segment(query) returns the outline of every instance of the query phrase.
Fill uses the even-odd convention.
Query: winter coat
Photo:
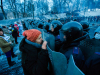
[[[48,66],[49,59],[48,55],[48,51],[46,50],[42,50],[41,48],[37,48],[36,46],[29,44],[25,41],[25,38],[23,38],[20,44],[19,48],[22,53],[22,65],[24,72],[25,75],[49,75],[49,72],[47,68]]]
[[[12,35],[14,38],[18,36],[18,32],[16,28],[15,27],[12,33]]]
[[[1,50],[5,53],[11,50],[11,48],[10,43],[9,43],[1,37],[0,38],[0,46]]]
[[[71,53],[73,55],[75,63],[78,68],[82,69],[82,68],[84,64],[84,57],[82,53],[82,52],[78,46],[78,43],[71,43],[70,45],[66,44],[63,44],[60,49],[60,52],[64,54],[68,60],[69,60]]]
[[[84,66],[82,70],[86,75],[100,75],[100,51],[99,54],[97,53],[94,54],[87,59]]]
[[[19,31],[22,30],[23,30],[23,28],[22,24],[17,25],[19,26]]]

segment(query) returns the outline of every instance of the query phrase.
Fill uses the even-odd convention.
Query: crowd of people
[[[11,55],[12,57],[13,58],[18,56],[14,54],[13,50],[15,45],[18,44],[17,39],[17,37],[21,37],[19,36],[19,32],[21,36],[23,28],[23,27],[18,21],[16,24],[16,21],[14,25],[12,24],[7,27],[8,26],[2,26],[0,29],[0,47],[1,49],[5,54],[7,58],[8,64],[10,66],[12,66],[17,62],[11,61]]]
[[[17,39],[18,36],[19,38],[21,34],[22,35],[25,37],[21,40],[19,47],[19,49],[22,53],[22,64],[23,70],[25,75],[53,75],[53,73],[50,67],[51,66],[50,64],[48,68],[48,63],[51,63],[50,60],[48,51],[47,46],[49,42],[47,41],[51,39],[51,38],[45,36],[46,38],[44,41],[43,36],[43,32],[45,33],[47,33],[47,35],[53,35],[55,38],[52,43],[56,42],[55,43],[54,50],[55,52],[59,52],[63,54],[69,61],[70,55],[74,55],[73,56],[75,63],[75,64],[84,74],[89,75],[100,75],[100,51],[98,50],[99,51],[94,50],[95,52],[90,57],[86,58],[84,54],[84,51],[81,50],[80,43],[81,41],[86,39],[90,40],[89,31],[89,23],[85,22],[77,22],[77,20],[72,21],[71,19],[68,23],[63,23],[57,20],[45,22],[46,21],[27,20],[28,24],[28,27],[23,20],[22,24],[19,23],[17,22],[14,23],[14,25],[10,25],[8,29],[8,30],[9,31],[2,29],[7,27],[3,27],[1,30],[0,28],[0,46],[2,50],[5,54],[7,57],[8,63],[11,67],[13,64],[13,62],[11,62],[11,56],[13,57],[17,56],[13,53],[13,49],[12,44],[14,42],[9,41],[10,38],[9,35],[4,35],[8,33],[9,34],[14,38],[16,44],[18,44]],[[100,30],[97,34],[96,32],[93,39],[99,41],[100,39],[95,38],[96,36],[100,34]],[[28,28],[29,26],[30,24],[32,28]],[[25,30],[22,34],[22,30],[24,29]],[[68,64],[68,61],[65,63]],[[41,31],[42,29],[43,31],[42,33]],[[3,31],[7,31],[7,33],[5,32]],[[23,24],[23,28],[22,29],[22,26]],[[50,43],[49,45],[51,45]]]
[[[49,21],[50,22],[46,23],[43,21],[37,22],[34,20],[31,21],[28,21],[33,28],[29,29],[28,27],[23,33],[23,36],[25,36],[21,42],[19,47],[21,52],[22,52],[22,65],[24,72],[25,75],[53,75],[51,70],[49,69],[48,68],[48,63],[50,63],[50,60],[48,50],[47,51],[48,40],[44,41],[42,38],[43,36],[41,32],[40,33],[41,29],[46,33],[49,35],[53,35],[55,38],[55,40],[52,40],[55,41],[55,49],[54,51],[59,52],[65,55],[65,57],[66,57],[68,61],[71,54],[72,54],[76,65],[81,71],[87,75],[100,75],[100,51],[98,50],[99,51],[94,50],[95,52],[90,57],[86,58],[82,50],[81,49],[80,45],[80,41],[87,39],[90,40],[89,33],[89,23],[85,22],[80,22],[80,23],[75,20],[76,21],[71,21],[67,23],[63,24],[60,24],[56,22],[53,22],[53,23]],[[94,40],[98,40],[99,42],[99,39],[96,39],[94,34]],[[50,38],[49,37],[45,38],[48,39],[50,40]],[[68,62],[65,63],[68,64]]]

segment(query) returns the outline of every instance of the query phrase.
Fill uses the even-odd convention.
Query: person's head
[[[89,30],[89,24],[86,22],[80,22],[80,23],[82,26],[83,27],[83,31],[84,31],[88,32]]]
[[[11,27],[11,26],[12,25],[8,26]]]
[[[17,24],[17,22],[14,22],[14,24]]]
[[[23,32],[23,37],[24,35],[27,39],[28,40],[32,42],[34,42],[40,44],[41,44],[43,40],[42,37],[41,32],[39,30],[33,29],[29,29],[31,30],[27,30]]]
[[[54,28],[55,34],[55,35],[59,35],[59,30],[61,29],[62,25],[56,25],[58,26]]]
[[[94,36],[96,40],[97,39],[100,39],[100,31],[98,32],[96,32]]]
[[[2,28],[6,28],[6,26],[2,26]]]
[[[63,25],[60,21],[56,20],[53,20],[51,23],[54,28],[56,28],[58,26]]]
[[[16,28],[18,27],[14,26],[15,29],[18,29]]]
[[[46,25],[45,28],[47,30],[49,30],[49,25]]]
[[[19,24],[19,22],[16,23]]]
[[[44,29],[48,30],[46,31],[48,32],[50,27],[50,23],[45,23],[44,25]]]
[[[59,32],[60,32],[60,40],[64,42],[65,41],[66,42],[70,42],[70,43],[79,38],[80,37],[82,37],[83,31],[82,25],[80,23],[73,21],[74,22],[69,22],[63,25]]]
[[[54,32],[54,26],[52,24],[51,28],[51,31]]]
[[[43,29],[43,24],[41,22],[38,26],[38,28]]]
[[[49,24],[50,20],[50,18],[48,21]]]
[[[76,17],[73,21],[77,21]]]
[[[0,36],[4,35],[3,34],[3,31],[0,27]]]

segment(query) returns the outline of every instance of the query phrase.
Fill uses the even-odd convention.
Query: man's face
[[[37,38],[35,42],[39,44],[41,44],[43,40],[42,37],[41,33],[38,38]]]
[[[62,42],[66,41],[66,36],[60,31],[59,30],[60,35],[60,39]]]
[[[52,25],[51,30],[53,33],[54,31],[54,29]]]
[[[0,35],[3,35],[3,31],[0,31]]]
[[[96,33],[94,37],[96,38],[94,39],[100,39],[100,33]]]

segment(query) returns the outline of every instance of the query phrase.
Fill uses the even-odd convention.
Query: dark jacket
[[[82,70],[86,75],[100,75],[100,54],[93,54],[93,55],[89,57],[86,61],[84,66]]]
[[[49,72],[47,68],[48,66],[49,59],[48,55],[48,51],[47,50],[43,50],[40,48],[38,48],[32,45],[25,42],[25,38],[23,38],[21,42],[19,47],[21,52],[22,52],[22,65],[24,72],[25,75],[49,75]]]
[[[14,38],[18,36],[18,32],[16,28],[15,27],[12,33],[12,35]]]
[[[69,60],[71,53],[73,55],[75,63],[76,64],[78,68],[82,69],[82,68],[84,64],[84,57],[82,53],[82,52],[78,46],[79,43],[73,43],[69,44],[63,44],[60,49],[60,52],[64,54],[68,60]]]

